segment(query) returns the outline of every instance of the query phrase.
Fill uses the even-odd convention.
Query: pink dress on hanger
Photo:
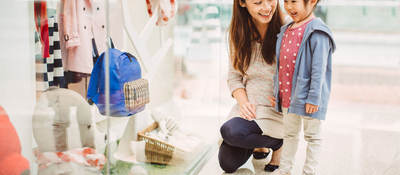
[[[92,39],[94,37],[99,54],[105,51],[107,47],[106,41],[107,41],[106,29],[107,25],[106,22],[105,7],[102,0],[62,0],[61,3],[62,10],[60,14],[60,31],[61,43],[63,54],[63,59],[65,70],[76,72],[90,74],[93,68],[93,58],[92,54],[93,50],[92,43]]]

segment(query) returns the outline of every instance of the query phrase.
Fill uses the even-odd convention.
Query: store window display
[[[173,52],[173,32],[178,4],[172,0],[148,1],[131,1],[119,0],[115,1],[93,0],[33,0],[26,2],[12,2],[17,6],[23,6],[31,11],[19,19],[27,19],[30,38],[24,38],[31,51],[24,61],[20,60],[30,68],[33,81],[27,82],[32,97],[25,97],[31,99],[32,111],[26,113],[30,127],[20,128],[26,135],[20,138],[25,141],[31,139],[32,144],[23,144],[23,149],[31,151],[30,167],[22,166],[26,169],[31,169],[30,174],[48,175],[99,174],[177,174],[197,173],[215,150],[216,136],[207,131],[200,136],[200,128],[209,122],[216,126],[215,118],[191,118],[185,107],[193,105],[193,101],[182,101],[181,96],[175,97],[175,92],[179,91],[180,79],[175,79],[177,72],[175,66],[179,66]],[[171,146],[163,151],[168,152],[167,157],[163,156],[162,146]],[[212,135],[212,141],[208,141],[207,135]],[[106,93],[107,85],[110,89],[110,94]],[[106,108],[110,103],[110,111]],[[14,104],[17,109],[22,107]],[[16,114],[11,118],[18,118]],[[112,14],[118,17],[111,18]],[[195,123],[199,126],[192,127]],[[165,158],[163,161],[156,161]]]
[[[0,174],[55,174],[60,173],[79,174],[154,175],[183,174],[194,175],[223,174],[218,162],[219,129],[234,104],[226,82],[229,69],[228,38],[227,28],[231,19],[233,0],[27,0],[0,0],[0,46],[2,50],[0,57],[0,104],[7,113],[8,121],[1,120],[0,129],[4,135],[0,140]],[[319,169],[322,174],[378,174],[382,172],[391,175],[400,172],[398,155],[399,149],[399,93],[400,81],[399,63],[399,0],[381,1],[369,0],[365,1],[350,0],[346,1],[321,1],[315,13],[331,27],[338,47],[333,60],[332,96],[330,106],[329,121],[324,127],[326,140]],[[114,47],[135,57],[141,68],[141,79],[146,79],[148,83],[129,83],[129,88],[142,92],[141,85],[149,86],[144,110],[131,115],[107,116],[105,111],[101,111],[96,103],[89,103],[87,94],[97,60],[111,46],[110,37],[114,43]],[[256,174],[250,160],[238,169],[237,174]],[[131,109],[136,109],[135,92],[121,105]],[[301,153],[296,159],[294,172],[300,172],[305,158]],[[202,142],[184,142],[181,138],[193,136]],[[18,159],[16,164],[4,159]],[[306,145],[300,143],[298,148],[305,149]],[[283,10],[284,0],[279,0]],[[374,151],[382,146],[387,149]],[[165,148],[156,152],[153,148]],[[102,83],[111,87],[116,84]],[[337,146],[339,142],[347,144]],[[71,40],[71,47],[66,45]]]
[[[99,55],[94,53],[103,53],[107,48],[106,19],[104,1],[98,0],[94,1],[88,0],[66,0],[54,1],[36,0],[32,3],[35,16],[36,76],[36,89],[38,98],[32,120],[32,125],[34,136],[34,140],[37,145],[34,149],[35,158],[39,168],[35,174],[78,174],[92,168],[91,173],[100,174],[106,160],[103,154],[105,147],[105,130],[99,131],[95,123],[104,118],[95,117],[100,115],[96,107],[89,105],[86,99],[87,88],[95,59]]]
[[[203,143],[202,139],[192,134],[184,128],[178,119],[178,110],[170,111],[177,105],[173,102],[163,106],[151,104],[148,109],[144,106],[150,102],[151,90],[158,67],[165,57],[174,57],[169,53],[170,41],[163,39],[162,31],[174,25],[174,19],[177,8],[176,2],[167,0],[155,1],[145,1],[133,3],[135,7],[143,4],[148,9],[141,9],[147,14],[144,19],[146,25],[139,34],[140,41],[134,32],[128,31],[125,36],[132,41],[127,44],[133,46],[133,50],[126,52],[113,43],[113,35],[107,35],[107,28],[104,2],[99,0],[93,1],[86,0],[80,1],[35,1],[35,23],[44,27],[36,27],[37,42],[37,52],[44,61],[53,58],[52,62],[61,66],[65,79],[62,85],[53,83],[39,89],[38,97],[32,123],[35,142],[37,146],[34,150],[36,162],[39,166],[37,174],[59,174],[66,173],[75,174],[82,172],[97,174],[105,173],[110,170],[111,174],[119,174],[123,171],[133,173],[141,167],[144,173],[155,168],[142,163],[134,166],[137,162],[159,163],[171,167],[173,173],[190,169],[192,165],[206,154],[200,152],[209,152],[211,147],[200,147]],[[156,48],[151,60],[157,62],[153,68],[150,63],[145,65],[149,68],[144,70],[144,62],[139,58],[146,59],[150,56],[148,43],[152,43],[150,34],[156,32],[160,42]],[[149,145],[153,140],[155,149],[161,145],[170,145],[169,158],[159,162],[163,156],[161,152],[153,150]],[[129,27],[137,22],[125,17],[133,14],[122,11],[122,18],[126,20],[117,26],[109,26],[113,28]],[[138,113],[155,122],[141,125],[139,130],[134,128],[137,122]],[[109,98],[110,110],[108,114],[106,109],[107,101],[105,90],[107,83],[110,88]],[[51,49],[57,44],[57,55],[52,57]],[[107,66],[110,72],[110,82],[106,82]],[[121,1],[121,6],[132,5],[125,1]],[[128,165],[126,169],[120,167],[121,163]],[[111,62],[106,64],[106,56]],[[54,82],[56,73],[52,73]],[[122,127],[117,129],[115,123]],[[148,156],[153,153],[153,159]],[[124,43],[117,39],[117,43]],[[93,160],[98,163],[92,165]],[[143,134],[135,136],[138,132]],[[48,58],[46,49],[49,50]],[[107,135],[108,126],[110,131]],[[74,157],[80,159],[70,159]]]

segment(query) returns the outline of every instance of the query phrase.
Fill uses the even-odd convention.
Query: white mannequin
[[[89,105],[82,96],[71,90],[54,88],[56,89],[50,89],[41,95],[35,108],[33,119],[33,134],[36,141],[41,152],[45,152],[64,151],[76,148],[87,147],[94,148],[102,152],[101,148],[105,147],[104,134],[97,131],[95,121],[96,117],[100,117],[95,105]]]
[[[61,152],[77,148],[89,147],[97,149],[97,153],[103,153],[105,146],[105,133],[99,132],[96,126],[96,118],[104,117],[99,114],[96,105],[91,106],[85,101],[81,95],[74,91],[66,89],[53,88],[46,91],[41,95],[36,105],[32,123],[33,125],[33,135],[38,147],[38,151],[43,152]],[[39,169],[38,175],[93,175],[97,175],[101,174],[98,169],[85,167],[72,162],[67,162],[60,164],[53,164],[48,167],[43,169]]]

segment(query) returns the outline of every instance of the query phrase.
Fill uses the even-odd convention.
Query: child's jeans
[[[281,174],[289,174],[293,167],[296,151],[297,153],[299,139],[299,135],[301,128],[303,122],[304,126],[304,138],[307,143],[306,158],[303,170],[304,175],[316,175],[316,168],[318,164],[319,158],[318,160],[322,140],[321,135],[321,120],[305,116],[300,116],[295,114],[289,113],[287,108],[283,108],[284,124],[285,131],[284,132],[284,140],[282,154],[281,153],[280,170]]]

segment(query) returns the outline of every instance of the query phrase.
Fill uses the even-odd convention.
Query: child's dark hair
[[[306,4],[311,0],[303,0],[304,2],[304,4]],[[317,0],[317,2],[314,7],[315,8],[318,4],[320,1],[321,0]]]

